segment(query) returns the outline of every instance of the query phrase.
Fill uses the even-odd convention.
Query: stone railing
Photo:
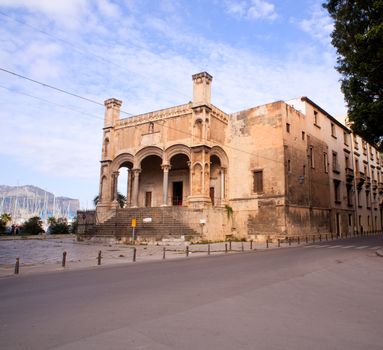
[[[191,103],[181,105],[172,107],[134,116],[118,120],[116,123],[116,127],[134,126],[145,123],[171,118],[176,116],[188,114],[192,112],[191,107]]]

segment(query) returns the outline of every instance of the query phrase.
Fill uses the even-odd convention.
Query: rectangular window
[[[348,222],[349,226],[352,226],[352,214],[348,214]]]
[[[328,154],[326,153],[324,153],[324,165],[323,163],[324,167],[324,172],[327,173],[328,173]]]
[[[368,191],[364,192],[366,193],[366,202],[367,208],[371,208],[371,203],[370,192]]]
[[[344,143],[347,147],[349,144],[349,135],[345,130],[344,132]]]
[[[357,158],[355,160],[355,171],[358,175],[359,171],[359,162]]]
[[[349,157],[346,155],[345,158],[345,165],[346,169],[349,169],[350,167]]]
[[[357,195],[358,207],[362,207],[361,196],[361,190],[360,187],[357,191]]]
[[[309,154],[310,160],[311,168],[314,168],[315,165],[314,160],[314,153],[313,146],[310,146],[309,150]]]
[[[305,140],[305,133],[306,132],[302,131],[302,140]]]
[[[338,180],[334,180],[334,193],[335,201],[336,203],[340,203],[341,202],[340,199],[340,181]]]
[[[288,123],[286,123],[286,129],[287,133],[290,133],[290,124]]]
[[[339,168],[337,154],[338,153],[334,152],[332,154],[332,164],[333,172],[339,172]]]
[[[353,206],[352,199],[353,199],[352,192],[352,187],[351,185],[347,185],[346,187],[347,195],[347,204],[349,207]]]
[[[314,125],[319,127],[319,119],[318,112],[316,111],[314,111]]]
[[[253,192],[258,193],[263,192],[263,170],[257,170],[253,172]]]
[[[334,124],[332,122],[331,125],[331,136],[335,138],[336,138],[336,129]]]

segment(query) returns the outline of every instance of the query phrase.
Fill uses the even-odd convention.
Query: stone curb
[[[383,257],[383,249],[379,249],[376,251],[376,255],[382,257]]]

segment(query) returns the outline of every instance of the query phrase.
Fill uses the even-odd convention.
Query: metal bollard
[[[66,265],[66,258],[67,252],[65,251],[63,252],[62,263],[62,267],[65,267]]]
[[[163,261],[166,257],[166,247],[163,247]]]
[[[18,258],[16,258],[16,260],[14,274],[19,274],[19,267],[20,259]]]
[[[102,254],[101,249],[98,253],[97,262],[98,260],[98,265],[101,265]]]
[[[242,253],[244,250],[244,243],[242,242],[241,247]]]
[[[133,262],[136,262],[136,252],[137,250],[135,246],[133,249]]]
[[[232,243],[233,242],[229,241],[229,249],[231,252],[232,248]]]
[[[228,246],[226,242],[225,245],[225,253],[228,253]]]
[[[253,242],[251,239],[250,244],[250,250],[254,249],[253,248]]]
[[[278,249],[280,246],[280,239],[278,239]]]
[[[186,257],[190,256],[189,255],[189,246],[186,246]]]
[[[208,255],[210,255],[210,242],[208,245]]]
[[[267,238],[266,241],[266,248],[269,248],[269,243]]]

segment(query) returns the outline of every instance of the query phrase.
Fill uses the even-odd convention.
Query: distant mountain
[[[48,192],[38,187],[30,185],[20,186],[12,186],[0,185],[0,213],[10,213],[16,222],[22,222],[33,216],[40,216],[42,219],[46,219],[51,216],[60,217],[65,217],[70,220],[75,216],[79,207],[79,200],[66,197],[55,197],[53,193]]]

